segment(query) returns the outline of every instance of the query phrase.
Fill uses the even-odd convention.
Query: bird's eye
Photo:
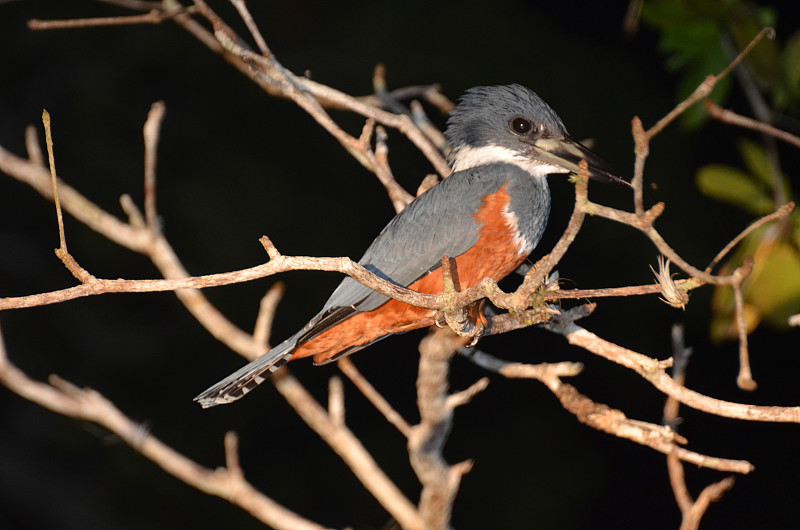
[[[516,117],[511,120],[510,125],[512,131],[518,134],[529,134],[534,128],[532,123],[529,119],[522,117]]]

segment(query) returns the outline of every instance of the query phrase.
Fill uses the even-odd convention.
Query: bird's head
[[[454,172],[492,163],[508,163],[518,165],[536,177],[554,173],[577,173],[579,160],[586,159],[589,177],[597,180],[628,185],[626,181],[614,175],[609,165],[590,150],[571,138],[558,115],[540,98],[532,91],[521,85],[477,87],[468,90],[462,97],[448,120],[446,133],[451,149],[449,159]]]

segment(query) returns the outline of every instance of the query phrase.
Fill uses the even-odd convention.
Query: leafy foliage
[[[776,10],[744,0],[652,0],[645,3],[642,15],[643,21],[660,34],[660,49],[667,56],[666,67],[683,75],[675,98],[682,101],[707,75],[719,73],[736,52],[743,49],[766,26],[775,26]],[[748,333],[764,322],[780,327],[787,326],[787,317],[800,311],[800,215],[795,211],[787,220],[777,225],[764,227],[749,234],[722,266],[723,273],[741,265],[748,256],[754,259],[752,273],[742,285]],[[763,144],[743,139],[738,147],[743,167],[709,163],[696,173],[696,186],[706,196],[732,205],[754,216],[763,216],[779,208],[778,199],[792,196],[790,179],[779,169],[777,151],[769,152]],[[748,96],[751,104],[769,105],[771,114],[800,112],[800,30],[789,36],[782,50],[778,40],[763,39],[745,59],[746,77],[752,91]],[[735,313],[733,293],[727,287],[717,287],[713,296],[711,334],[713,339],[735,338],[736,328],[733,320]],[[682,116],[683,124],[690,129],[698,129],[707,121],[708,115],[701,104],[697,104]],[[732,90],[732,77],[727,77],[719,83],[709,98],[720,105],[724,104]]]
[[[748,235],[722,268],[729,271],[742,264],[749,255],[754,259],[753,270],[742,286],[745,305],[745,317],[749,333],[763,320],[776,327],[786,327],[788,316],[800,312],[800,252],[797,245],[800,240],[800,214],[794,210],[785,223],[761,228]],[[778,207],[770,191],[774,184],[773,173],[778,177],[779,185],[783,187],[787,196],[791,196],[789,180],[770,160],[764,148],[755,142],[742,141],[739,147],[747,172],[732,166],[715,164],[702,167],[697,174],[697,184],[701,192],[714,199],[731,204],[757,216],[769,213]],[[716,288],[712,302],[714,314],[711,326],[712,339],[719,340],[736,337],[736,329],[733,320],[735,310],[733,296],[729,288]]]

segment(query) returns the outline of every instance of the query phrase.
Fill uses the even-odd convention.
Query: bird
[[[626,181],[615,175],[605,161],[571,137],[559,116],[534,91],[517,84],[497,86],[477,86],[466,91],[450,114],[445,131],[449,148],[450,175],[417,197],[390,221],[370,245],[358,263],[381,278],[418,292],[433,294],[443,292],[442,256],[447,256],[462,291],[487,277],[499,281],[520,267],[542,238],[550,211],[550,193],[546,177],[550,174],[577,174],[580,160],[586,160],[590,179],[628,185]],[[246,395],[286,362],[312,356],[315,365],[325,364],[355,352],[389,336],[437,324],[437,311],[405,304],[370,289],[348,276],[338,285],[320,311],[300,331],[194,398],[203,408],[230,403]]]

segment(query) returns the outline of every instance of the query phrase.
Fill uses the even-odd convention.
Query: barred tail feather
[[[268,376],[286,363],[295,349],[295,341],[288,340],[263,355],[207,389],[193,399],[204,408],[209,408],[217,405],[231,403],[241,398],[265,380]]]

